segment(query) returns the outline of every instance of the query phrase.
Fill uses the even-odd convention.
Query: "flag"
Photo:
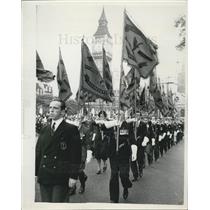
[[[128,94],[129,100],[129,109],[130,107],[133,111],[134,114],[135,112],[135,108],[137,113],[138,108],[139,110],[140,108],[140,99],[139,90],[137,90],[139,89],[135,90],[132,92]]]
[[[141,77],[146,78],[150,75],[154,68],[158,63],[157,50],[158,46],[155,44],[144,35],[141,31],[130,19],[126,13],[125,11],[124,13],[124,34],[123,43],[124,41],[123,48],[123,59],[127,61],[128,64],[132,66],[138,70],[141,76]]]
[[[152,98],[149,94],[148,107],[148,114],[151,114],[149,115],[153,114],[154,116],[155,112],[155,107],[156,109],[155,105],[154,98]]]
[[[140,80],[140,76],[137,71],[133,68],[132,67],[125,77],[125,80],[127,88],[126,87],[127,94],[129,94],[135,90],[139,87]]]
[[[72,99],[70,99],[66,101],[66,110],[68,115],[74,115],[78,113],[79,109],[78,103],[74,100]]]
[[[166,94],[163,88],[162,96],[162,100],[164,105],[167,110],[168,108],[168,99]]]
[[[112,81],[112,76],[110,70],[109,64],[106,57],[106,53],[104,47],[103,49],[103,78],[105,82],[106,86],[107,89],[110,96],[111,97],[115,96],[114,95]]]
[[[141,93],[140,100],[140,104],[141,106],[145,106],[146,104],[145,91],[145,87],[144,87]]]
[[[163,116],[167,116],[169,112],[167,108],[166,107],[163,102],[160,88],[157,82],[157,79],[156,72],[152,72],[151,76],[150,77],[150,92],[154,99],[156,107],[158,108]]]
[[[90,93],[98,98],[100,98],[106,101],[108,101],[112,102],[112,100],[109,94],[109,91],[107,90],[105,82],[101,76],[99,71],[95,63],[87,45],[85,44],[83,40],[82,41],[82,56],[81,75],[81,90],[88,91],[86,92]]]
[[[173,110],[174,108],[173,98],[173,94],[171,90],[169,90],[168,95],[168,106],[170,110]]]
[[[170,113],[170,117],[171,115],[173,117],[176,111],[176,109],[174,105],[173,98],[173,94],[171,90],[171,88],[168,92],[167,103],[168,101],[168,108]]]
[[[121,86],[120,88],[121,90],[119,94],[120,94],[119,97],[120,103],[120,107],[123,111],[125,108],[129,108],[130,106],[130,100],[131,98],[127,92],[127,86],[126,82],[125,75],[124,71],[122,70],[120,81],[120,86]]]
[[[68,78],[65,67],[62,57],[60,47],[59,50],[59,59],[57,69],[57,81],[59,92],[59,98],[64,101],[66,101],[72,94]]]
[[[36,52],[36,76],[39,81],[44,82],[50,82],[54,80],[55,76],[51,71],[45,69],[43,64],[41,60],[37,51]]]
[[[98,97],[96,97],[90,93],[86,92],[88,91],[80,90],[80,98],[79,95],[79,91],[77,91],[76,95],[76,99],[75,99],[79,104],[79,105],[83,106],[81,105],[85,105],[85,102],[95,102],[97,98]]]
[[[137,100],[139,100],[140,96],[138,96],[138,91],[140,80],[140,76],[137,71],[133,68],[131,68],[127,74],[126,76],[124,72],[122,69],[121,84],[121,89],[120,98],[121,108],[124,109],[125,107],[129,108],[134,107],[135,103],[135,99]],[[137,93],[136,98],[135,97],[135,93],[136,95]]]

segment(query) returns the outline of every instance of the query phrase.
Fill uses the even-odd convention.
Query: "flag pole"
[[[81,90],[82,78],[82,73],[83,59],[83,48],[84,34],[81,41],[81,61],[80,76],[79,88],[78,97],[78,107],[80,103]],[[79,117],[80,109],[79,111],[78,109],[78,119]],[[83,105],[82,108],[83,110]]]
[[[149,118],[149,103],[147,105],[147,102],[149,102],[149,96],[147,93],[148,89],[147,84],[145,84],[145,103],[147,107],[146,106],[147,111],[147,115]]]
[[[147,92],[149,93],[148,96],[148,111],[150,114],[149,106],[150,108],[151,98],[150,90]],[[149,86],[148,87],[149,89]]]
[[[104,46],[104,41],[103,39],[102,48],[102,77],[104,80],[104,52],[103,54]],[[104,106],[104,101],[101,99],[100,98],[101,106],[101,110],[104,111],[104,107],[103,104]]]
[[[135,134],[135,141],[137,138],[137,127],[136,123],[137,115],[137,109],[136,111],[137,107],[136,102],[137,102],[137,98],[136,94],[137,96],[136,91],[136,78],[137,80],[136,75],[136,69],[134,69],[135,71],[135,84],[134,88],[135,86],[134,92],[135,96],[134,94],[135,98],[134,100],[135,100],[134,106],[135,104],[135,131],[134,136]]]
[[[123,63],[123,57],[124,41],[124,34],[125,18],[125,14],[126,10],[124,8],[123,17],[123,31],[122,36],[123,34],[122,50],[121,58],[120,73],[120,78],[119,89],[118,104],[118,123],[120,119],[120,102],[121,86],[122,79]],[[117,137],[116,148],[116,152],[120,151],[119,150],[119,128],[120,128],[118,124],[117,127]]]

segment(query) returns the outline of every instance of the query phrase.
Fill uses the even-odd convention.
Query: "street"
[[[183,204],[184,184],[184,141],[181,141],[180,143],[173,147],[161,158],[150,166],[146,165],[143,177],[136,182],[133,182],[133,187],[129,191],[129,195],[127,200],[122,199],[122,187],[120,190],[120,198],[119,203],[126,203],[149,204],[171,204],[176,205]],[[109,185],[110,169],[108,163],[108,168],[106,172],[96,176],[97,168],[96,159],[93,159],[86,167],[86,174],[88,175],[88,179],[86,183],[86,190],[84,194],[79,194],[78,191],[80,185],[78,180],[77,187],[77,194],[70,197],[69,202],[75,203],[94,202],[98,202],[109,203]],[[39,189],[36,185],[36,201],[40,201]],[[130,171],[130,179],[133,179],[132,174]]]

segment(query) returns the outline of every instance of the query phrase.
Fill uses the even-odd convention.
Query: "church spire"
[[[94,35],[95,37],[100,36],[108,35],[111,39],[111,36],[108,30],[108,25],[107,27],[108,22],[106,18],[104,7],[103,8],[100,18],[98,22],[99,23],[96,33]]]
[[[102,12],[102,13],[100,18],[98,22],[99,22],[99,25],[107,25],[108,21],[107,21],[104,9],[104,6]]]

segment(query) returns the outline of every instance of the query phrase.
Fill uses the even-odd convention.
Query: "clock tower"
[[[112,41],[112,37],[109,32],[108,27],[108,21],[107,21],[105,13],[104,8],[103,8],[101,16],[98,22],[99,24],[97,30],[93,36],[94,36],[93,44],[92,49],[92,54],[98,68],[102,76],[102,62],[103,56],[102,47],[104,47],[109,64],[111,67],[112,53],[112,48],[113,44]]]

